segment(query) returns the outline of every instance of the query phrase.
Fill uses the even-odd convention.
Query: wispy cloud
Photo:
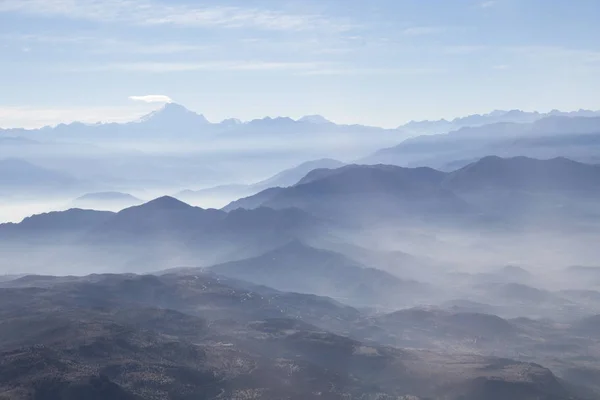
[[[192,71],[266,71],[289,70],[299,71],[304,70],[314,70],[329,65],[325,63],[309,62],[276,62],[254,61],[225,61],[221,62],[136,62],[114,63],[99,65],[74,67],[69,69],[76,72],[103,71],[138,72],[155,73],[183,72]]]
[[[138,101],[148,103],[173,103],[172,99],[168,96],[164,95],[145,95],[141,96],[130,96],[129,99],[133,101]]]
[[[444,32],[446,29],[445,27],[433,26],[417,26],[413,27],[407,28],[402,31],[403,34],[409,36],[420,36],[436,34]]]
[[[518,54],[523,57],[548,61],[558,61],[572,63],[600,63],[600,51],[595,50],[583,49],[569,48],[557,46],[518,46],[516,47],[510,47],[506,49],[510,52]]]
[[[80,46],[88,53],[97,54],[120,53],[147,55],[154,55],[197,52],[215,49],[212,45],[203,45],[181,42],[144,42],[125,40],[116,38],[79,35],[57,35],[50,33],[42,34],[30,34],[24,35],[20,34],[4,35],[0,36],[0,40],[10,42],[22,42],[28,46],[32,45],[41,44],[45,46],[62,46],[67,45]]]
[[[266,9],[218,6],[202,7],[179,4],[164,1],[148,0],[1,0],[0,5],[0,12],[13,12],[41,16],[88,20],[103,22],[121,22],[139,25],[172,25],[196,27],[253,28],[271,30],[290,31],[324,29],[345,30],[349,28],[348,24],[333,21],[323,16],[315,14],[298,14]]]
[[[471,54],[485,50],[488,47],[481,45],[456,45],[452,46],[447,46],[443,48],[443,53],[451,55],[462,55]]]
[[[443,68],[416,67],[414,68],[363,68],[351,67],[345,68],[340,67],[334,68],[317,69],[309,71],[303,71],[298,73],[298,75],[310,76],[335,75],[343,76],[346,75],[427,75],[438,74],[446,72]]]
[[[497,0],[487,0],[489,1],[484,1],[478,4],[478,7],[481,8],[490,8],[496,5],[497,4]]]

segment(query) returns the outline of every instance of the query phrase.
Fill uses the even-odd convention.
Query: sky
[[[132,120],[168,101],[177,102],[215,122],[231,117],[247,120],[269,116],[291,116],[320,114],[336,122],[395,127],[410,120],[451,118],[498,109],[548,110],[600,109],[600,23],[600,0],[193,0],[0,0],[0,127],[33,127],[77,120],[87,122]]]

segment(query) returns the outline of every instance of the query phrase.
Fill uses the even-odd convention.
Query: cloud
[[[194,27],[250,28],[269,30],[286,31],[313,30],[323,29],[340,31],[349,29],[350,25],[332,21],[320,15],[312,14],[286,13],[282,11],[254,8],[223,6],[211,6],[203,7],[150,0],[1,0],[0,5],[0,12],[12,12],[25,14],[112,23],[116,22],[150,26],[155,25],[172,25]]]
[[[425,68],[427,67],[419,68],[420,67],[412,68],[341,68],[321,69],[317,69],[309,71],[304,71],[297,74],[300,75],[307,76],[336,75],[342,76],[361,75],[428,75],[444,73],[446,70],[442,68]]]
[[[444,32],[446,30],[444,27],[428,26],[420,26],[416,27],[405,28],[402,32],[403,34],[409,36],[419,36],[430,35]]]
[[[46,46],[61,46],[65,45],[78,46],[92,54],[98,54],[121,53],[147,55],[153,55],[200,52],[215,49],[214,45],[199,44],[180,42],[163,42],[149,41],[143,42],[122,40],[115,37],[110,38],[78,35],[59,35],[44,33],[42,34],[20,34],[0,35],[0,40],[4,40],[10,42],[20,42],[30,45],[42,44]]]
[[[201,71],[250,71],[309,70],[320,68],[328,64],[324,63],[308,62],[275,62],[253,61],[226,61],[222,62],[137,62],[115,63],[100,65],[77,67],[69,69],[76,72],[119,71],[124,72],[136,72],[159,73]]]
[[[577,63],[594,64],[600,62],[600,51],[595,50],[583,49],[569,48],[558,46],[518,46],[516,47],[509,47],[505,49],[508,51],[517,54],[521,57],[524,58],[536,59],[542,61],[553,61],[571,63]]]
[[[484,50],[488,47],[481,45],[457,45],[453,46],[447,46],[443,48],[443,53],[451,55],[464,55],[476,53]]]
[[[490,0],[479,3],[478,6],[480,8],[489,8],[494,6],[498,3],[497,2],[496,0]]]
[[[165,95],[146,95],[142,96],[130,96],[129,99],[134,101],[138,101],[148,103],[171,103],[173,102],[171,98]]]

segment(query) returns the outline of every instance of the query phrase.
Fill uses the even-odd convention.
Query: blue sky
[[[600,1],[591,0],[335,0],[0,0],[0,126],[35,126],[66,121],[129,120],[160,105],[131,100],[130,96],[165,95],[214,121],[234,116],[244,120],[271,115],[299,116],[319,113],[337,122],[366,124],[395,127],[409,120],[447,118],[499,109],[549,110],[554,108],[569,110],[583,108],[600,109]]]

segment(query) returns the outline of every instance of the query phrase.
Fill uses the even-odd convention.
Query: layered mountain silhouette
[[[600,166],[584,164],[561,157],[547,160],[540,160],[523,157],[518,157],[506,159],[494,156],[489,156],[449,174],[445,180],[445,185],[455,190],[465,191],[490,189],[513,190],[522,190],[534,192],[598,192],[600,188]]]
[[[276,208],[297,207],[322,216],[344,215],[351,218],[357,218],[364,215],[396,216],[403,213],[411,216],[422,215],[466,215],[472,212],[495,215],[502,210],[521,214],[538,206],[538,214],[558,206],[563,207],[558,212],[573,212],[565,206],[564,199],[578,201],[582,198],[595,197],[600,189],[599,167],[560,158],[541,160],[520,157],[505,159],[489,156],[450,173],[443,172],[428,168],[407,168],[385,165],[352,165],[334,169],[314,169],[295,185],[288,188],[273,188],[231,203],[224,210],[243,208],[251,209],[261,206]]]
[[[175,267],[174,263],[186,265],[210,265],[218,262],[255,256],[282,245],[294,239],[306,236],[318,237],[324,222],[298,209],[285,209],[277,210],[265,208],[227,212],[190,206],[174,198],[166,196],[141,205],[127,208],[117,213],[75,209],[33,216],[17,224],[0,224],[0,233],[7,243],[17,246],[35,240],[35,254],[47,252],[62,260],[61,264],[87,266],[100,264],[115,270],[134,262],[136,270],[150,271],[170,266]],[[21,250],[4,260],[5,267],[11,270],[15,262],[21,262],[22,268],[35,270],[43,260],[30,261]]]
[[[17,195],[25,193],[41,193],[47,191],[66,191],[73,190],[80,182],[75,178],[66,173],[38,166],[24,160],[18,159],[4,159],[0,161],[0,193],[7,195]]]
[[[272,287],[284,291],[310,293],[338,298],[348,304],[376,306],[386,306],[408,304],[430,296],[430,288],[418,282],[404,280],[378,269],[368,268],[340,254],[331,251],[316,249],[296,240],[274,250],[257,257],[214,266],[210,268],[215,273]]]
[[[466,127],[435,135],[426,135],[410,138],[393,147],[383,149],[361,160],[361,163],[376,164],[381,163],[408,166],[413,165],[427,165],[441,167],[449,163],[461,160],[477,159],[492,154],[504,157],[525,156],[540,158],[550,158],[561,156],[587,161],[597,159],[598,155],[589,145],[600,141],[600,115],[584,112],[585,116],[565,116],[559,113],[527,123],[501,122],[473,127]]]
[[[239,184],[235,185],[224,185],[195,191],[191,190],[181,191],[174,196],[185,201],[194,202],[213,198],[234,199],[249,196],[273,187],[288,187],[294,185],[308,173],[314,169],[325,168],[337,168],[345,165],[342,162],[331,159],[321,159],[303,163],[293,168],[287,169],[271,177],[253,184],[245,185]]]
[[[207,140],[221,134],[228,138],[242,137],[249,134],[258,135],[266,135],[307,134],[319,133],[376,134],[382,134],[394,132],[401,135],[400,131],[360,125],[339,125],[331,122],[321,116],[313,115],[302,117],[297,120],[287,117],[267,117],[244,122],[234,118],[227,119],[218,123],[213,123],[209,121],[202,115],[189,110],[180,104],[168,103],[159,109],[150,113],[135,121],[124,123],[108,123],[86,124],[78,122],[31,130],[19,129],[0,129],[0,135],[22,137],[46,138],[50,136],[54,140],[76,139],[77,141],[98,142],[104,142],[108,139],[116,140],[123,139],[142,139],[149,141],[163,138],[168,139],[172,138],[176,133],[178,137]]]
[[[97,192],[95,193],[89,193],[79,197],[72,202],[72,206],[76,208],[86,208],[102,210],[120,209],[140,204],[144,201],[127,193],[115,192]]]
[[[443,119],[435,121],[412,121],[397,128],[417,135],[424,135],[444,133],[458,130],[462,128],[473,127],[502,123],[518,123],[522,124],[535,122],[541,119],[552,117],[600,117],[600,111],[585,110],[581,110],[570,112],[564,112],[557,110],[553,110],[547,113],[529,112],[518,110],[496,110],[486,114],[477,114],[456,118],[452,120],[447,120]]]
[[[423,214],[432,213],[457,212],[465,208],[463,202],[450,191],[440,186],[446,174],[429,168],[409,169],[386,165],[370,166],[351,165],[333,170],[315,170],[310,173],[297,184],[288,188],[270,189],[248,198],[239,200],[228,205],[225,210],[248,207],[252,208],[258,205],[276,208],[296,207],[322,215],[351,214],[358,218],[375,214],[392,216],[413,211]],[[257,199],[261,200],[257,205]]]

